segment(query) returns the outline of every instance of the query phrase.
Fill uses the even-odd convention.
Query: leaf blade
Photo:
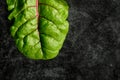
[[[10,20],[14,18],[15,20],[15,21],[11,28],[11,33],[16,42],[16,44],[19,50],[20,51],[26,56],[29,58],[34,59],[45,59],[43,60],[51,59],[57,56],[60,50],[61,49],[65,39],[68,32],[68,27],[69,25],[67,20],[66,20],[68,16],[68,7],[67,3],[63,0],[57,1],[59,0],[35,0],[24,0],[18,1],[20,0],[15,0],[14,8],[11,13],[9,18]],[[10,0],[6,0],[8,1],[8,7],[11,6],[9,2]],[[59,6],[59,7],[57,6],[58,4]],[[43,18],[44,15],[44,20]],[[33,20],[32,18],[33,16]]]

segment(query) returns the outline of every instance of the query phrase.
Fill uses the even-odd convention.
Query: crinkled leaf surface
[[[68,6],[65,0],[7,0],[8,8],[11,12],[8,18],[10,20],[14,19],[14,23],[11,28],[11,34],[15,40],[16,44],[18,48],[23,54],[29,58],[34,59],[45,59],[43,60],[51,59],[57,56],[57,55],[63,44],[68,31],[68,27],[69,25],[67,20],[66,20],[68,16]]]

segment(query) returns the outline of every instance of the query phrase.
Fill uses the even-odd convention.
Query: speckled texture
[[[0,0],[0,80],[120,80],[120,0],[68,0],[68,3],[70,7],[69,14],[70,29],[66,40],[62,49],[59,54],[55,59],[47,61],[35,61],[28,59],[25,57],[18,51],[12,38],[10,35],[10,33],[9,29],[13,22],[10,22],[7,18],[7,17],[9,13],[7,10],[7,6],[5,0]]]

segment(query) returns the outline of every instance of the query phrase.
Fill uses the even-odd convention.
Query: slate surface
[[[69,17],[68,19],[70,23],[70,27],[68,35],[63,47],[60,52],[60,53],[56,58],[52,60],[46,61],[38,60],[40,61],[35,61],[28,59],[21,54],[16,47],[14,41],[10,35],[10,26],[11,26],[13,22],[10,22],[7,18],[7,17],[9,13],[7,10],[7,6],[5,0],[0,0],[0,80],[120,80],[120,0],[67,0],[70,7],[69,13]]]

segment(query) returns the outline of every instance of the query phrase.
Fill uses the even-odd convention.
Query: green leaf
[[[68,16],[68,6],[65,0],[7,0],[8,7],[9,8],[7,9],[12,11],[8,18],[10,20],[14,19],[14,23],[11,28],[11,34],[15,40],[17,46],[20,52],[21,52],[26,56],[31,59],[42,59],[44,60],[51,59],[57,56],[59,52],[63,45],[65,39],[68,32],[69,25],[67,20],[66,20]]]

